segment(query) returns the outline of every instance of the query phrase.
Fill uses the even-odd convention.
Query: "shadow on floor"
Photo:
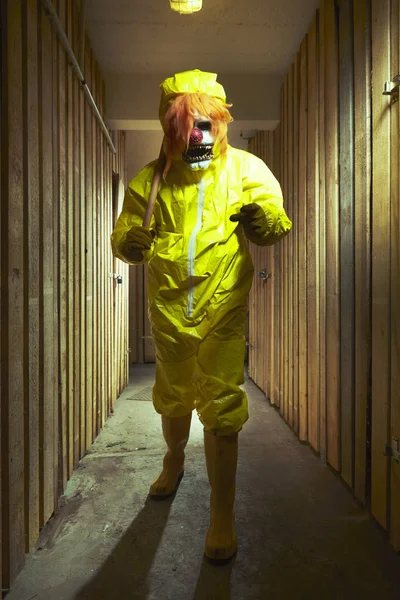
[[[169,515],[174,498],[174,495],[163,501],[157,501],[148,496],[144,506],[115,547],[110,555],[94,576],[75,596],[75,600],[94,600],[118,598],[141,599],[147,598],[148,587],[147,582],[148,576],[154,561]]]
[[[195,592],[193,596],[193,600],[211,600],[215,599],[222,600],[231,600],[231,587],[232,571],[235,564],[235,560],[232,560],[229,564],[222,566],[216,566],[211,564],[205,559],[203,559]]]
[[[143,600],[149,598],[154,598],[154,585],[149,586],[149,578],[154,565],[157,552],[168,521],[174,497],[161,501],[155,500],[148,496],[145,505],[115,547],[110,555],[91,580],[86,583],[74,596],[74,600],[98,600],[116,598],[134,600]],[[194,595],[188,591],[188,600],[231,600],[231,581],[235,560],[222,566],[214,566],[203,557]],[[168,587],[160,587],[158,598],[169,599]],[[164,585],[168,586],[168,582],[164,581]],[[171,557],[166,557],[166,562]]]
[[[150,592],[149,579],[152,575],[151,570],[159,560],[155,560],[157,552],[169,518],[174,496],[162,501],[155,500],[148,496],[144,506],[115,547],[110,555],[91,580],[86,583],[74,596],[74,600],[98,600],[116,598],[123,600],[143,600],[149,598],[155,598],[154,581]],[[231,576],[235,561],[219,567],[211,564],[203,558],[194,595],[189,592],[187,597],[196,600],[209,600],[213,599],[224,600],[231,600]],[[170,598],[167,587],[161,586],[157,597],[161,599]],[[164,561],[169,562],[169,555]],[[164,585],[168,586],[168,582],[164,581]],[[175,573],[170,573],[173,578]]]

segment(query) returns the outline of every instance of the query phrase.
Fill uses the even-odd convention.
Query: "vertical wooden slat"
[[[90,106],[86,102],[85,109],[85,211],[86,235],[86,337],[85,341],[86,349],[86,396],[87,400],[86,407],[86,445],[88,449],[93,441],[93,405],[92,401],[93,395],[93,255],[94,251],[93,234],[93,155],[92,112]],[[92,89],[92,56],[86,40],[86,44],[85,77],[88,82],[88,84]]]
[[[105,351],[107,347],[106,328],[106,285],[108,248],[109,240],[106,240],[106,232],[105,228],[106,216],[106,189],[104,156],[106,151],[104,136],[101,135],[100,171],[101,185],[101,210],[100,214],[101,252],[101,315],[102,345]],[[105,352],[102,352],[102,360],[103,364],[102,377],[102,414],[101,425],[103,428],[107,418],[107,361]],[[104,104],[103,83],[101,80],[101,74],[99,71],[101,85],[100,88],[100,98],[101,114],[104,115]]]
[[[252,285],[250,292],[248,302],[248,331],[247,346],[248,368],[248,373],[249,377],[253,378],[252,369],[253,356],[251,348],[253,344],[253,318],[254,314],[253,305],[254,291]],[[254,144],[253,139],[250,139],[248,143],[248,151],[253,154],[253,146]]]
[[[118,378],[118,346],[119,342],[118,315],[118,309],[117,286],[114,278],[112,282],[113,292],[113,395],[115,398],[117,394]],[[115,224],[118,217],[120,186],[120,181],[119,176],[116,170],[115,157],[113,157],[113,178],[114,182],[113,201],[113,223]],[[113,273],[117,273],[118,265],[118,261],[114,256],[113,261]],[[136,266],[131,268],[135,271]]]
[[[293,238],[293,298],[292,302],[293,306],[293,365],[294,370],[293,381],[293,428],[297,434],[299,430],[299,287],[298,283],[299,251],[298,241],[299,211],[299,85],[300,63],[300,52],[296,55],[294,75],[293,100],[294,123],[293,126],[294,150],[293,158],[294,162],[293,185],[293,204],[291,217],[293,221],[293,226],[290,234]]]
[[[301,44],[299,119],[299,193],[298,236],[299,260],[298,264],[299,306],[299,438],[303,441],[308,440],[307,372],[307,256],[307,172],[308,138],[307,116],[308,104],[308,77],[307,73],[308,51],[308,38],[306,37]]]
[[[52,167],[53,175],[53,235],[52,239],[53,249],[53,338],[52,342],[53,360],[53,396],[52,400],[53,408],[52,437],[53,441],[52,454],[53,482],[53,512],[57,504],[59,493],[63,491],[59,487],[58,459],[59,447],[59,410],[60,392],[59,369],[59,289],[60,285],[59,274],[59,230],[60,208],[60,148],[59,144],[60,138],[60,100],[59,77],[59,57],[60,48],[57,35],[54,28],[50,27],[52,32],[52,116],[53,148],[52,157],[53,163]],[[56,0],[55,6],[58,13],[60,1]]]
[[[283,416],[287,423],[289,420],[289,330],[290,326],[289,321],[288,274],[288,265],[289,261],[288,250],[288,235],[282,241],[282,267],[281,274],[283,286],[282,293],[282,314],[281,327],[282,339],[281,343],[282,351],[283,373],[282,386],[283,408]],[[284,162],[283,166],[284,172],[283,180],[284,184],[283,196],[290,204],[290,189],[289,184],[290,162],[290,155],[289,150],[290,144],[289,137],[290,133],[289,128],[289,113],[290,75],[288,72],[284,86],[284,114],[283,118],[284,136]]]
[[[269,295],[268,280],[263,280],[261,287],[261,312],[263,327],[261,334],[262,336],[262,355],[260,358],[260,374],[261,388],[266,395],[266,380],[265,376],[266,374],[265,365],[268,360],[268,355],[267,346],[269,326],[268,319],[268,299]],[[264,162],[269,166],[269,158],[268,154],[269,142],[269,135],[267,131],[261,132],[263,149]],[[261,268],[266,270],[268,273],[268,248],[265,247],[260,248],[261,258]]]
[[[101,223],[102,207],[102,183],[101,179],[102,169],[102,137],[99,125],[96,123],[96,142],[97,150],[96,173],[97,200],[96,221],[97,259],[97,269],[98,277],[96,282],[97,292],[97,302],[96,321],[98,330],[97,345],[98,391],[97,414],[97,433],[99,433],[103,423],[103,412],[104,406],[103,402],[104,394],[104,367],[102,359],[103,337],[102,317],[103,307],[103,287],[102,266],[103,240]],[[95,72],[96,80],[96,100],[101,111],[101,89],[100,87],[101,83],[99,69],[97,63]]]
[[[273,267],[274,289],[274,374],[274,387],[273,391],[274,397],[274,404],[279,408],[280,398],[279,392],[280,378],[280,338],[279,334],[280,314],[280,289],[281,291],[279,274],[280,256],[280,243],[274,246],[274,263]],[[282,137],[282,127],[280,123],[275,130],[276,166],[276,174],[278,181],[282,182],[281,173]]]
[[[252,326],[254,310],[253,312],[253,285],[250,290],[248,302],[248,332],[247,345],[248,351],[247,355],[248,359],[248,374],[251,379],[252,377],[252,357],[251,346],[253,343],[253,330]],[[248,140],[248,152],[253,153],[253,139]]]
[[[52,30],[48,19],[41,8],[39,23],[39,51],[40,55],[39,78],[39,102],[41,109],[39,120],[40,192],[42,200],[41,205],[41,297],[40,301],[41,321],[41,366],[42,388],[40,412],[41,490],[41,525],[48,521],[54,510],[55,485],[54,474],[54,433],[55,411],[57,400],[54,375],[55,368],[53,347],[54,343],[54,298],[55,294],[54,283],[54,253],[53,238],[54,234],[53,177],[52,101]]]
[[[5,135],[5,125],[3,121],[7,104],[6,95],[7,91],[5,79],[5,74],[7,71],[6,59],[7,55],[6,48],[7,31],[6,27],[7,19],[7,6],[5,2],[0,4],[0,48],[1,52],[0,57],[0,320],[3,331],[7,325],[3,322],[4,292],[4,281],[7,275],[3,258],[4,253],[3,244],[7,239],[3,231],[3,227],[6,222],[6,215],[4,211],[5,204],[4,197],[7,197],[7,191],[4,187],[7,180],[6,169],[3,170],[3,160],[5,168],[7,163],[5,156],[5,151],[7,139],[7,135]],[[3,411],[2,407],[5,399],[4,384],[4,370],[5,365],[4,354],[4,335],[0,341],[0,449],[1,453],[0,464],[0,590],[4,587],[3,583],[4,579],[3,572],[3,546],[4,542],[3,535],[3,504],[2,499],[4,483],[3,482],[3,463],[4,459],[3,432]]]
[[[116,365],[117,373],[117,393],[119,397],[121,386],[121,365],[120,361],[122,344],[122,309],[121,286],[115,281],[114,283],[115,287],[116,301],[117,305],[116,314],[117,357]],[[116,167],[116,171],[119,175],[118,209],[118,214],[120,213],[119,208],[121,201],[123,188],[124,188],[120,171],[120,162],[119,158],[120,154],[120,132],[117,132],[117,146]],[[116,273],[121,274],[123,264],[118,258],[116,261]]]
[[[130,315],[129,328],[129,343],[131,351],[130,356],[130,361],[133,363],[138,363],[138,347],[139,341],[137,333],[137,329],[138,311],[136,307],[137,288],[136,281],[136,266],[131,265],[130,268],[129,274],[131,290],[129,301],[129,311]]]
[[[400,439],[400,319],[399,315],[400,299],[400,199],[399,178],[400,164],[399,160],[400,118],[400,102],[398,101],[391,106],[391,230],[391,330],[392,334],[391,349],[391,440]],[[391,542],[398,552],[400,548],[400,464],[392,459],[391,464],[391,491],[390,536]],[[400,73],[400,5],[399,0],[392,0],[391,13],[391,74]]]
[[[121,316],[120,327],[120,335],[121,339],[120,352],[120,382],[119,393],[121,393],[124,386],[125,374],[124,361],[125,363],[125,338],[126,334],[125,321],[124,283],[125,264],[121,262],[120,273],[123,279],[123,283],[119,285],[120,289]],[[124,167],[121,158],[121,151],[123,144],[123,137],[122,132],[119,132],[119,171],[121,175],[121,199],[122,197],[122,192],[125,188],[123,171]]]
[[[87,292],[86,259],[87,246],[86,231],[86,166],[85,143],[86,136],[85,119],[85,106],[86,102],[83,90],[79,87],[79,99],[78,103],[79,117],[79,180],[80,197],[78,201],[80,220],[80,273],[81,277],[80,290],[80,392],[80,434],[79,454],[81,458],[88,447],[86,437],[87,423],[86,423],[88,399],[86,395],[86,371],[87,359],[86,334],[87,329],[86,314]],[[81,68],[85,74],[87,66],[84,55],[84,61]],[[81,18],[81,14],[79,12],[78,24]],[[78,50],[80,41],[78,38]],[[104,354],[104,360],[106,360],[106,354]]]
[[[68,478],[71,476],[74,468],[74,271],[75,267],[74,258],[74,238],[73,234],[74,226],[74,185],[73,139],[74,123],[74,115],[73,104],[74,100],[73,87],[73,74],[71,66],[67,63],[67,155],[67,196],[66,200],[67,208],[67,300],[67,324],[68,328],[67,335],[68,371],[68,428],[67,432],[68,452]],[[67,34],[69,39],[72,39],[72,9],[71,0],[67,0]]]
[[[280,282],[280,294],[279,301],[280,305],[279,312],[279,335],[278,340],[280,372],[279,375],[279,397],[280,395],[279,406],[280,413],[285,419],[285,410],[286,406],[284,392],[284,385],[286,369],[284,350],[285,312],[285,286],[284,275],[285,271],[284,268],[286,256],[285,255],[285,240],[280,244],[279,265],[278,273]],[[281,133],[281,183],[283,195],[285,196],[286,190],[286,172],[287,158],[286,154],[287,150],[287,134],[286,123],[282,118]],[[286,116],[286,82],[282,85],[281,100],[281,114]]]
[[[2,91],[2,107],[5,117],[2,130],[2,146],[4,150],[2,176],[2,302],[2,317],[4,325],[1,337],[2,349],[1,353],[3,370],[2,383],[2,447],[1,451],[2,469],[2,484],[3,584],[6,588],[15,578],[23,564],[25,548],[24,527],[24,396],[23,346],[21,342],[24,338],[24,252],[23,187],[23,143],[22,68],[21,3],[15,0],[9,0],[2,5],[2,13],[6,18],[1,25],[5,26],[2,55],[8,78]]]
[[[92,352],[93,358],[93,372],[92,409],[93,425],[92,427],[93,437],[96,437],[98,432],[97,422],[98,400],[98,325],[97,317],[98,315],[98,240],[97,215],[97,209],[98,205],[97,196],[98,183],[97,178],[97,163],[98,159],[97,142],[97,123],[92,111],[92,145],[93,149],[92,164],[92,224],[93,236],[92,240],[93,244],[93,297],[92,301],[93,309],[93,348]],[[96,61],[92,54],[92,94],[96,99],[97,95]]]
[[[265,392],[267,399],[271,398],[271,370],[273,363],[271,352],[273,348],[271,340],[273,329],[273,281],[271,277],[269,277],[266,283],[266,297],[265,301],[266,329],[265,357],[263,367],[264,372]],[[273,146],[274,135],[273,131],[268,131],[266,134],[267,148],[267,164],[273,174],[274,171],[274,144]],[[267,273],[272,275],[272,267],[271,260],[273,256],[273,246],[264,248]]]
[[[294,319],[293,286],[294,258],[293,254],[294,246],[294,239],[292,234],[287,235],[287,300],[288,320],[287,324],[288,336],[288,344],[287,348],[288,356],[288,386],[287,390],[288,400],[288,423],[293,429],[294,421],[294,359],[293,355],[294,335]],[[290,71],[288,83],[288,98],[287,102],[288,108],[288,135],[287,139],[288,147],[288,191],[286,200],[287,206],[287,212],[290,218],[293,219],[294,189],[294,148],[295,144],[294,131],[294,87],[295,65],[293,64]]]
[[[255,314],[257,319],[257,323],[259,323],[260,309],[261,283],[261,279],[259,275],[261,269],[260,262],[260,249],[257,245],[251,249],[255,258],[255,283],[254,281],[255,289]],[[255,333],[255,369],[254,380],[258,385],[259,379],[260,366],[261,350],[261,340],[262,338],[260,328],[256,326]],[[256,141],[258,142],[257,155],[259,152],[259,140]]]
[[[362,502],[366,501],[367,443],[367,403],[370,393],[371,337],[371,247],[371,142],[371,45],[371,4],[369,0],[354,0],[354,97],[355,115],[354,119],[355,177],[354,191],[355,203],[355,345],[355,457],[354,488],[355,496]]]
[[[110,269],[110,242],[108,217],[109,213],[109,178],[108,165],[109,151],[107,146],[104,146],[103,157],[104,198],[103,237],[104,235],[104,267],[103,272],[105,291],[104,320],[105,325],[104,340],[106,354],[104,358],[105,360],[105,388],[104,392],[105,398],[105,414],[106,420],[110,412],[110,380],[109,359],[110,355],[109,338],[109,318],[110,314],[109,299],[109,289],[111,285],[111,280],[108,276]],[[103,89],[103,97],[104,95],[104,87]],[[103,99],[103,107],[105,102]]]
[[[340,280],[341,294],[340,298],[341,326],[340,344],[341,349],[341,475],[349,486],[353,488],[354,454],[354,274],[355,267],[354,250],[354,85],[353,18],[353,0],[339,0],[339,126],[340,220]]]
[[[108,183],[106,188],[105,209],[105,232],[106,254],[105,268],[106,288],[106,344],[107,350],[106,367],[107,371],[106,384],[106,389],[107,415],[109,415],[112,407],[111,364],[111,332],[110,328],[111,310],[111,299],[112,281],[109,276],[112,267],[111,262],[110,246],[111,224],[111,201],[112,173],[110,167],[110,153],[108,148],[105,148],[104,165],[105,177]]]
[[[318,193],[319,197],[319,333],[319,409],[320,415],[319,424],[320,454],[322,462],[326,462],[326,438],[327,434],[326,425],[326,233],[325,178],[325,18],[325,2],[321,2],[319,16],[319,64],[318,137],[319,187]]]
[[[137,304],[139,310],[139,314],[142,316],[146,311],[146,305],[143,294],[140,290],[145,289],[146,285],[146,274],[144,266],[139,266],[137,273],[138,291]],[[143,338],[145,334],[145,319],[140,317],[140,321],[138,324],[139,346],[139,362],[144,362],[144,349]],[[252,358],[252,368],[254,374],[254,368],[255,354],[253,351]],[[253,336],[255,336],[255,332],[253,328]],[[255,346],[255,340],[254,343]]]
[[[325,157],[326,231],[326,254],[328,258],[326,266],[326,381],[327,424],[327,459],[330,465],[336,470],[340,470],[340,423],[339,419],[340,393],[340,344],[339,337],[340,333],[339,290],[339,195],[338,182],[339,178],[338,139],[338,51],[336,17],[334,0],[325,0],[325,55],[324,59],[325,85]]]
[[[125,263],[124,268],[124,281],[126,282],[125,289],[124,299],[125,309],[125,328],[124,332],[125,336],[125,354],[124,358],[125,364],[125,378],[124,387],[128,384],[129,380],[129,366],[128,343],[128,338],[129,316],[128,310],[129,302],[129,267]],[[122,132],[121,160],[122,164],[122,169],[124,185],[126,185],[126,159],[125,161],[126,153],[126,137],[125,132]],[[148,317],[147,304],[145,312],[148,321]]]
[[[265,357],[265,290],[264,281],[259,277],[260,280],[259,285],[259,310],[260,322],[264,331],[259,331],[259,347],[257,355],[258,373],[258,386],[264,391],[263,371],[264,373],[263,364]],[[259,138],[259,155],[265,163],[266,160],[265,132],[261,131],[258,136]],[[257,250],[259,267],[259,273],[265,266],[265,249],[258,246]]]
[[[67,335],[68,327],[67,323],[68,309],[68,265],[67,261],[68,251],[67,190],[67,79],[67,60],[65,52],[59,46],[59,74],[58,83],[60,92],[59,121],[59,376],[60,382],[59,425],[59,487],[64,491],[68,477],[68,358]],[[66,0],[60,0],[59,9],[59,17],[64,28],[66,27]]]
[[[318,128],[319,122],[318,109],[319,105],[318,92],[318,18],[314,17],[308,36],[308,96],[307,171],[307,311],[307,362],[308,372],[307,376],[308,384],[308,440],[311,446],[317,451],[319,450],[319,399],[320,395],[319,384],[319,244],[319,195]]]
[[[261,326],[259,329],[259,341],[257,355],[257,384],[261,390],[264,390],[263,385],[263,362],[265,358],[264,344],[265,340],[265,297],[263,281],[259,276],[259,274],[264,267],[263,261],[264,257],[264,249],[257,246],[256,251],[259,265],[258,272],[259,281],[258,288],[258,309],[257,313],[259,317],[259,322]],[[258,155],[264,162],[266,161],[265,152],[265,139],[264,132],[262,131],[257,134],[259,144]]]
[[[105,398],[105,418],[107,419],[110,412],[111,399],[110,384],[110,356],[109,335],[109,322],[110,314],[109,293],[111,282],[108,276],[110,269],[110,245],[109,216],[110,201],[109,192],[112,179],[108,169],[109,149],[104,140],[103,141],[104,146],[103,157],[104,202],[103,232],[104,240],[104,268],[103,272],[105,291],[104,320],[105,324],[105,329],[104,336],[105,340],[104,344],[106,353],[104,357],[105,363],[105,388],[104,392]],[[103,82],[103,98],[102,103],[103,115],[105,112],[105,87]],[[125,284],[129,290],[129,285],[126,280]]]
[[[268,280],[268,301],[267,310],[268,332],[268,342],[265,368],[267,369],[267,396],[271,403],[274,404],[274,319],[275,314],[274,299],[274,253],[275,247],[271,246],[268,250],[268,263],[267,261],[268,272],[272,275]],[[270,131],[268,136],[269,140],[269,166],[276,177],[275,160],[275,135],[273,131]]]
[[[25,432],[25,528],[27,549],[31,549],[38,536],[40,519],[39,514],[39,414],[40,382],[39,378],[40,362],[39,338],[40,330],[39,299],[40,232],[39,227],[40,202],[39,191],[39,142],[38,119],[39,115],[38,96],[38,47],[37,34],[38,20],[36,0],[29,0],[24,7],[24,35],[26,42],[26,61],[23,76],[26,81],[24,100],[24,144],[26,149],[24,168],[24,209],[27,216],[27,263],[26,267],[28,300],[26,303],[28,327],[27,353],[25,359],[28,365],[29,380],[26,407]]]
[[[98,221],[99,253],[98,257],[99,263],[99,277],[98,281],[99,287],[98,321],[99,329],[99,353],[100,361],[99,365],[100,373],[100,403],[99,428],[103,427],[105,420],[105,398],[106,394],[105,383],[105,364],[102,354],[102,349],[105,345],[104,307],[105,291],[105,277],[104,260],[105,256],[104,237],[104,184],[103,180],[104,174],[104,166],[103,162],[104,148],[103,136],[98,129],[98,148],[99,152],[98,163],[98,181],[99,183],[98,196],[99,203],[98,208]],[[102,104],[102,89],[100,72],[97,68],[97,99],[101,114],[103,109]]]
[[[74,74],[73,79],[73,183],[73,242],[74,268],[72,280],[74,288],[73,301],[74,327],[73,338],[74,392],[73,445],[74,468],[76,468],[80,459],[81,409],[81,288],[80,282],[82,278],[81,269],[81,245],[80,184],[80,109],[79,105],[80,85]],[[73,1],[72,6],[72,40],[74,52],[77,54],[79,26],[77,6]]]
[[[154,362],[154,344],[151,338],[151,332],[149,320],[146,317],[147,313],[148,301],[148,287],[147,283],[148,279],[148,268],[147,264],[144,268],[144,272],[143,276],[144,282],[144,299],[143,303],[144,325],[143,329],[144,335],[144,362]]]
[[[121,390],[121,366],[122,344],[122,287],[118,283],[114,282],[115,288],[116,305],[115,318],[116,351],[116,375],[117,393],[119,397]],[[118,199],[118,214],[119,212],[123,201],[124,189],[123,181],[119,178]],[[116,259],[116,271],[119,275],[122,270],[122,262],[118,259]],[[140,347],[143,347],[142,342]]]
[[[384,528],[388,527],[387,517],[388,459],[385,455],[385,447],[388,442],[389,424],[389,416],[388,412],[390,388],[390,242],[390,101],[387,96],[382,96],[382,86],[390,72],[390,0],[372,0],[372,115],[373,169],[372,241],[372,462],[371,466],[372,486],[372,498],[371,507],[373,515]]]

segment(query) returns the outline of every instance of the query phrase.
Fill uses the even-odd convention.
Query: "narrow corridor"
[[[203,561],[203,544],[208,521],[208,484],[205,468],[201,425],[195,418],[187,451],[186,474],[175,497],[162,503],[146,499],[149,486],[158,473],[164,451],[159,418],[151,404],[151,388],[154,377],[154,365],[133,367],[130,384],[117,402],[114,413],[70,480],[58,514],[44,529],[34,552],[30,555],[7,600],[88,600],[115,599],[200,600],[329,599],[398,600],[400,585],[400,558],[390,547],[383,533],[357,505],[339,478],[305,445],[301,445],[277,413],[265,400],[264,394],[248,379],[245,384],[250,400],[250,419],[240,437],[239,464],[236,506],[239,538],[239,552],[233,564],[217,568]]]

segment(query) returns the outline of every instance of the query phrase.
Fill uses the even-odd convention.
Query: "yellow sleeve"
[[[243,184],[243,205],[255,203],[263,209],[268,223],[268,227],[265,236],[260,240],[259,245],[272,245],[288,234],[292,226],[292,222],[288,217],[284,209],[282,191],[278,181],[263,161],[257,157],[249,153],[245,153],[242,186]]]
[[[143,261],[132,261],[127,255],[126,248],[124,247],[128,231],[134,226],[142,226],[154,172],[156,161],[147,166],[130,182],[128,187],[125,192],[123,207],[111,236],[111,243],[114,256],[129,264],[143,264],[151,260],[154,250],[154,243],[150,250],[143,252]],[[156,226],[154,214],[150,225],[150,229],[156,232]]]

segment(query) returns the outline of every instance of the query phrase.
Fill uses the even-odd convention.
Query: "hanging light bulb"
[[[172,10],[181,14],[191,14],[200,11],[202,7],[203,0],[170,0],[170,6]]]

